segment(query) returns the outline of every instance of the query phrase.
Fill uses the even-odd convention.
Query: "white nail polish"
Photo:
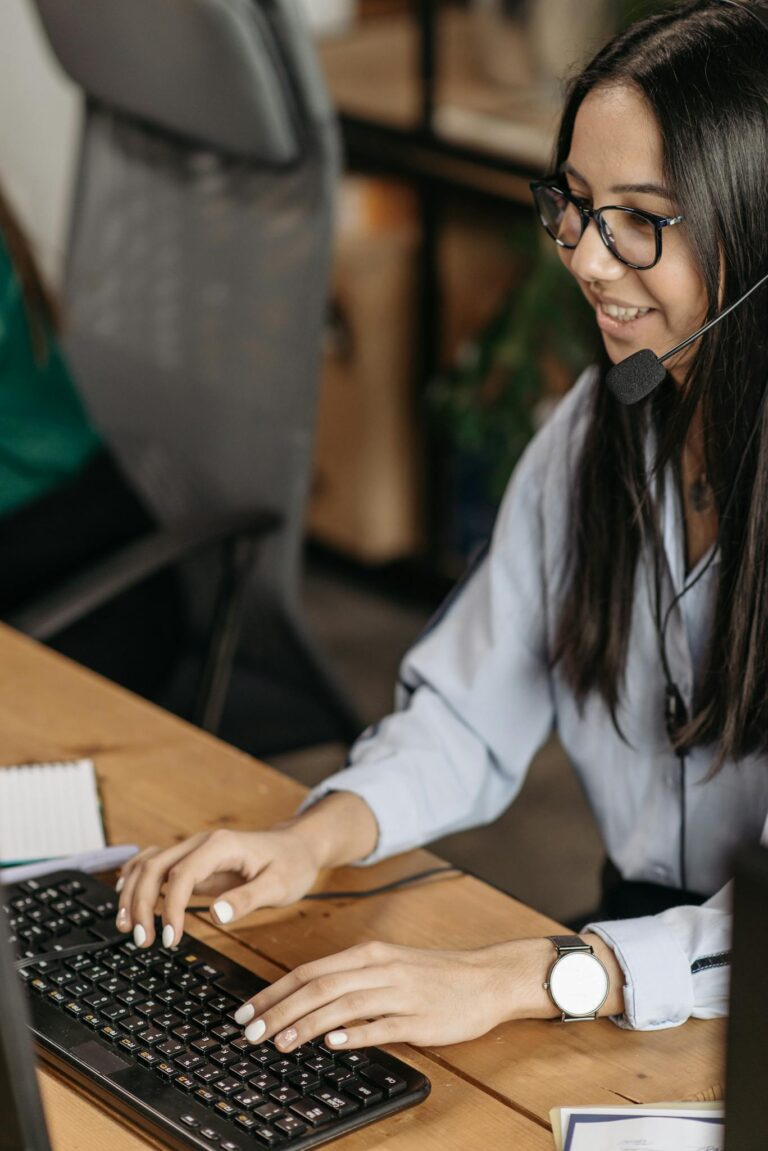
[[[256,1011],[251,1003],[245,1003],[235,1012],[234,1017],[235,1022],[241,1025],[248,1023],[253,1017]]]
[[[140,923],[134,926],[133,935],[134,942],[137,947],[142,947],[145,943],[147,938],[145,929]]]
[[[220,923],[226,924],[232,920],[234,916],[234,911],[231,905],[227,902],[222,900],[213,904],[213,911]]]
[[[341,1045],[347,1042],[348,1037],[346,1032],[342,1030],[337,1030],[328,1034],[327,1041],[330,1045],[335,1046]]]
[[[175,935],[174,928],[169,924],[164,926],[162,934],[162,944],[166,949],[170,949],[174,943]]]
[[[117,880],[115,886],[115,892],[119,894],[122,890],[124,886],[125,882],[125,878],[121,876]]]
[[[256,1020],[247,1027],[244,1033],[245,1037],[249,1042],[256,1043],[260,1041],[266,1030],[266,1025],[263,1020]]]

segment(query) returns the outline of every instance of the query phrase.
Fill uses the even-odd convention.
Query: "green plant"
[[[455,367],[434,381],[428,392],[430,409],[454,450],[484,464],[487,498],[497,503],[512,470],[534,432],[542,412],[542,401],[556,398],[594,358],[597,346],[594,315],[571,276],[563,268],[553,246],[532,244],[530,226],[519,238],[531,261],[522,286],[512,291],[487,327],[463,348]]]

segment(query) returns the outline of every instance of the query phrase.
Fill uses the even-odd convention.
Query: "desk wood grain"
[[[263,828],[294,811],[305,791],[298,783],[8,630],[0,627],[0,763],[91,755],[95,759],[110,839],[115,842],[170,843],[204,827]],[[510,1145],[536,1147],[552,1106],[699,1097],[712,1092],[722,1081],[724,1029],[720,1021],[693,1021],[678,1029],[651,1033],[627,1033],[607,1021],[563,1027],[539,1020],[505,1024],[477,1041],[405,1054],[445,1086],[427,1105],[412,1112],[435,1117],[435,1142],[449,1143],[460,1114],[465,1139],[479,1108],[493,1128],[516,1114],[530,1142]],[[303,961],[374,938],[416,946],[465,947],[553,932],[556,923],[469,876],[434,880],[420,886],[362,900],[341,899],[257,912],[225,932],[217,928],[216,946],[244,946],[255,970],[265,963],[282,972]],[[325,890],[354,890],[381,884],[436,863],[434,855],[415,850],[369,869],[346,868],[322,878]],[[60,1105],[62,1087],[47,1084],[58,1122],[72,1110]],[[443,1125],[437,1120],[443,1096],[459,1109]],[[399,1131],[418,1120],[393,1118],[384,1125]],[[380,1138],[374,1131],[349,1137],[374,1140]]]

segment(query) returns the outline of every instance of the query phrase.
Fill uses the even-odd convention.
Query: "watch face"
[[[561,956],[554,964],[549,977],[549,988],[552,999],[562,1012],[570,1016],[582,1016],[593,1015],[605,1000],[609,987],[608,975],[603,965],[594,955],[587,952],[573,952]]]

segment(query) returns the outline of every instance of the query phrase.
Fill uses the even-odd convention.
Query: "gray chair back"
[[[53,51],[87,98],[64,286],[65,346],[89,412],[130,479],[165,527],[268,505],[284,515],[286,527],[264,546],[259,588],[293,606],[297,593],[301,536],[310,465],[339,151],[337,129],[298,0],[35,0]]]

